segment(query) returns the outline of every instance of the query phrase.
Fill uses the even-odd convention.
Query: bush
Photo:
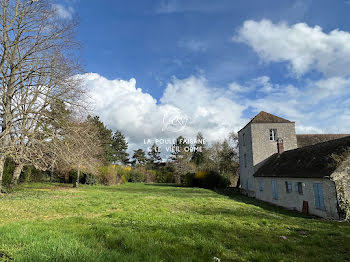
[[[189,173],[185,174],[182,178],[182,184],[185,186],[190,187],[194,186],[195,173]]]
[[[110,166],[105,166],[100,169],[99,176],[99,182],[104,185],[112,185],[124,183],[120,173],[118,171],[120,170],[119,166],[113,165],[108,165]]]
[[[138,183],[140,182],[144,182],[146,177],[145,174],[145,169],[141,168],[135,168],[130,171],[130,175],[128,181],[129,182],[134,182]]]
[[[191,186],[207,188],[211,189],[214,188],[222,188],[227,187],[230,185],[230,181],[225,175],[221,175],[218,171],[214,170],[200,170],[196,173],[188,173],[184,176],[182,177],[182,181],[183,185],[187,186]]]
[[[174,173],[172,169],[168,167],[162,167],[155,171],[155,182],[158,183],[174,183],[175,179],[174,178]]]
[[[15,168],[15,164],[13,160],[9,158],[7,158],[5,162],[3,174],[3,185],[6,186],[10,186],[12,177],[13,176],[13,172]]]
[[[83,173],[81,177],[79,182],[82,184],[93,185],[97,184],[98,182],[98,177],[96,175],[92,174],[87,174]]]

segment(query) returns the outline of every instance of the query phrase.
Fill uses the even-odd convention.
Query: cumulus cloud
[[[89,92],[91,106],[94,113],[99,115],[109,128],[122,131],[127,136],[131,146],[134,148],[144,147],[144,139],[173,139],[180,135],[193,139],[200,130],[204,135],[209,141],[221,140],[228,136],[229,132],[239,129],[244,122],[241,118],[242,113],[245,108],[227,97],[224,89],[220,90],[211,88],[204,77],[191,76],[185,79],[179,79],[175,78],[169,83],[164,91],[162,98],[158,101],[149,94],[136,87],[136,79],[124,80],[109,80],[95,73],[90,73],[79,76],[84,80]],[[186,118],[185,128],[175,131],[165,126],[168,120],[174,121],[172,113],[180,116]]]
[[[242,42],[252,47],[262,60],[266,62],[288,62],[291,71],[297,75],[300,76],[311,70],[316,70],[328,77],[341,76],[346,76],[350,75],[350,33],[336,29],[328,33],[323,32],[322,28],[318,26],[312,27],[304,23],[299,23],[292,25],[285,23],[274,23],[269,20],[264,20],[258,21],[248,20],[240,27],[237,33],[233,38],[234,41]]]
[[[204,76],[193,76],[183,79],[174,78],[167,84],[162,96],[158,101],[138,87],[135,79],[125,80],[118,79],[110,80],[98,74],[90,73],[81,76],[90,92],[90,104],[94,113],[100,116],[102,120],[110,129],[121,131],[127,136],[131,149],[143,148],[146,150],[148,146],[144,144],[144,139],[174,139],[180,135],[189,138],[194,138],[198,131],[202,132],[208,141],[214,141],[223,139],[232,131],[237,131],[247,123],[244,112],[251,112],[250,117],[262,110],[272,113],[296,122],[297,132],[302,133],[337,133],[350,131],[350,112],[349,108],[350,100],[350,77],[334,77],[313,81],[307,80],[300,86],[274,83],[268,76],[258,77],[244,83],[232,83],[225,88],[215,88],[210,85]],[[184,124],[184,128],[168,128],[168,123],[173,124],[174,122]]]
[[[52,7],[56,12],[58,16],[62,19],[72,19],[73,17],[74,11],[73,7],[66,7],[60,4],[53,4]]]
[[[283,116],[290,120],[296,121],[297,132],[302,133],[331,133],[348,132],[350,129],[350,122],[345,120],[350,118],[350,111],[346,105],[350,98],[350,78],[346,78],[336,77],[314,81],[307,80],[304,86],[283,85],[272,83],[268,77],[264,76],[248,82],[248,86],[255,82],[254,95],[247,95],[243,103],[246,107],[250,107],[255,112],[262,110],[273,113],[277,115]],[[258,79],[263,81],[256,81]]]

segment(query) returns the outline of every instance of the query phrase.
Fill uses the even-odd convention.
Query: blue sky
[[[109,126],[123,130],[133,142],[138,143],[142,137],[162,134],[144,128],[146,119],[152,117],[135,112],[126,118],[141,121],[138,125],[129,123],[133,129],[145,129],[139,135],[122,124],[117,112],[125,102],[141,104],[150,100],[150,114],[167,106],[175,107],[190,118],[192,126],[186,135],[203,130],[214,140],[229,130],[236,130],[262,109],[297,122],[297,131],[301,133],[330,132],[347,132],[350,128],[350,93],[350,42],[346,42],[350,34],[350,1],[337,0],[329,1],[285,1],[179,0],[138,0],[121,1],[63,0],[57,2],[66,14],[65,19],[70,19],[68,13],[79,18],[78,39],[83,45],[83,59],[88,76],[87,84],[100,100],[104,100],[102,93],[110,100],[110,105],[98,105],[96,111]],[[131,93],[125,93],[125,88],[131,92],[138,92],[141,98],[136,102],[130,100]],[[113,105],[112,92],[120,105]],[[193,104],[196,108],[188,109],[188,103]],[[220,118],[218,111],[224,112]]]

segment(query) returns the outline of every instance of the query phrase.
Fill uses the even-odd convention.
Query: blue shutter
[[[272,182],[273,192],[273,197],[274,199],[278,199],[277,185],[276,181],[273,180]]]
[[[320,205],[320,209],[324,209],[323,210],[325,209],[324,202],[323,192],[323,188],[322,184],[318,184],[319,199]]]
[[[319,209],[320,207],[320,203],[318,189],[318,185],[319,184],[315,183],[313,185],[315,200],[315,207]]]
[[[315,205],[317,209],[321,209],[324,210],[325,208],[324,204],[323,187],[321,183],[314,183],[313,186],[315,198]]]
[[[298,192],[298,182],[295,182],[294,185],[295,192]]]

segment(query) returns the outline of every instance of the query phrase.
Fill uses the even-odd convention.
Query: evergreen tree
[[[104,124],[99,118],[99,116],[88,116],[88,121],[89,121],[97,128],[98,132],[98,138],[101,144],[102,151],[101,154],[100,158],[106,165],[115,161],[115,150],[113,146],[112,134],[112,130],[108,129]]]
[[[204,142],[204,138],[201,132],[198,132],[196,139],[197,139],[197,143],[196,143],[194,152],[193,152],[191,161],[193,162],[198,166],[202,165],[205,161],[205,157],[206,149]]]
[[[155,142],[152,146],[151,151],[148,152],[149,158],[150,156],[150,161],[154,168],[155,166],[156,168],[157,164],[159,164],[162,160],[162,159],[160,155],[161,152],[160,147],[159,148]]]
[[[134,150],[134,153],[132,158],[133,158],[132,164],[135,166],[142,166],[146,164],[148,159],[147,158],[145,153],[144,150],[140,149],[136,150]]]
[[[114,134],[112,138],[112,145],[114,156],[113,158],[114,162],[126,165],[127,164],[130,162],[129,159],[129,155],[127,152],[128,147],[128,143],[125,137],[121,132],[117,130]]]

